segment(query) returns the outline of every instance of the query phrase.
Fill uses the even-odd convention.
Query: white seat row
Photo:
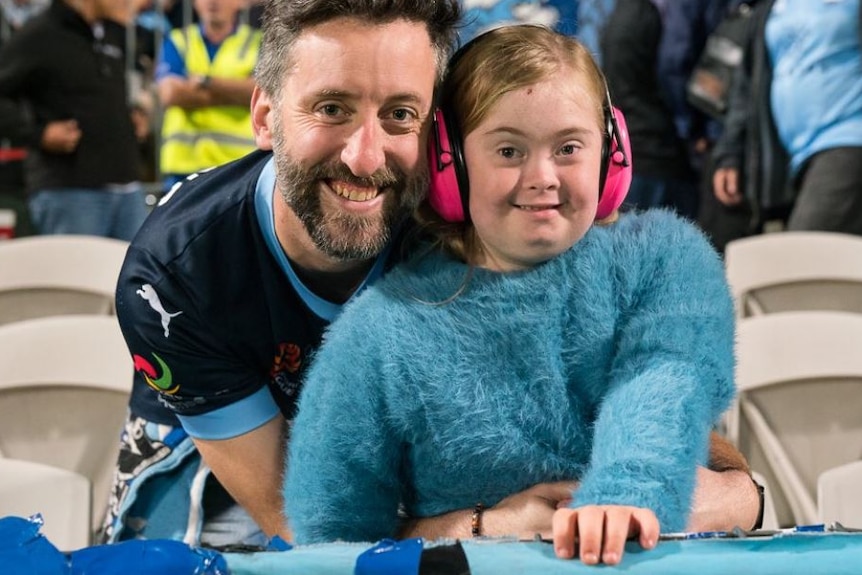
[[[862,526],[862,511],[850,512],[852,502],[845,478],[852,467],[841,467],[862,459],[862,308],[862,237],[828,232],[779,232],[738,240],[726,246],[726,272],[737,310],[737,372],[738,400],[726,416],[727,435],[749,459],[753,469],[759,471],[771,487],[778,521],[783,526],[843,519],[842,524]]]

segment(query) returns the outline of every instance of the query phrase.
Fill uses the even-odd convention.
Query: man
[[[251,113],[257,142],[261,150],[231,164],[190,178],[162,200],[130,249],[117,290],[118,315],[137,370],[114,496],[102,539],[108,541],[135,536],[184,538],[194,544],[262,543],[269,536],[291,537],[282,512],[281,488],[285,441],[303,373],[327,326],[354,294],[381,275],[399,257],[399,230],[426,191],[426,141],[435,85],[441,78],[460,11],[456,1],[398,0],[269,0]],[[506,533],[518,530],[548,531],[557,502],[570,496],[571,484],[542,485],[518,494],[486,512],[485,524]],[[728,519],[702,506],[709,520],[752,524],[757,511],[756,494],[745,472],[714,474],[707,502],[728,501],[715,490],[724,489],[740,504],[724,508],[739,513]],[[470,509],[405,524],[405,532],[435,537],[470,531]]]
[[[8,41],[0,52],[0,138],[23,139],[28,145],[25,173],[31,215],[36,228],[40,233],[74,233],[98,235],[130,240],[148,213],[138,179],[138,149],[127,98],[125,74],[125,24],[131,20],[130,2],[115,0],[55,0],[48,9],[33,18]],[[31,114],[21,114],[21,105],[26,105]]]
[[[249,114],[249,104],[254,84],[252,76],[260,45],[260,32],[238,22],[238,16],[245,0],[195,0],[194,5],[200,22],[172,32],[165,37],[156,73],[158,96],[166,109],[163,121],[160,169],[165,176],[166,190],[190,174],[240,158],[255,149]]]

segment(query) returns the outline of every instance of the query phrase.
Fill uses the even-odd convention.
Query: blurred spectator
[[[789,214],[787,228],[793,230],[823,230],[862,234],[862,62],[860,47],[862,16],[859,0],[768,0],[758,5],[752,19],[752,34],[744,63],[735,78],[723,134],[716,146],[714,154],[717,167],[714,178],[714,194],[726,206],[749,206],[755,226],[767,220]]]
[[[144,182],[154,183],[157,179],[157,169],[156,146],[154,127],[154,98],[150,91],[141,91],[132,104],[132,120],[138,145],[141,177]]]
[[[616,0],[578,0],[577,5],[577,20],[578,26],[577,35],[579,40],[592,51],[600,65],[602,64],[600,45],[600,36],[616,4]]]
[[[49,0],[0,0],[0,43],[9,38],[11,32],[21,28],[25,22],[44,10],[49,5]]]
[[[169,23],[171,28],[182,28],[192,23],[198,22],[198,17],[191,5],[191,0],[165,0],[162,6],[162,13]]]
[[[464,11],[463,24],[459,32],[460,43],[465,43],[478,34],[493,28],[509,24],[519,24],[528,23],[544,25],[565,34],[574,35],[578,32],[578,8],[580,3],[597,1],[595,0],[499,0],[495,1],[479,0],[462,0],[461,3]]]
[[[154,0],[135,0],[138,10],[134,23],[135,55],[135,69],[143,74],[147,80],[151,80],[154,72],[157,45],[161,45],[161,39],[170,32],[171,27],[170,22],[163,12],[174,0],[168,0],[161,2]],[[156,6],[160,3],[161,7]]]
[[[136,0],[138,8],[135,24],[149,31],[157,31],[163,34],[167,34],[172,27],[171,23],[166,14],[176,2],[176,0]],[[180,0],[181,3],[185,0]]]
[[[711,168],[707,165],[712,146],[720,133],[720,123],[689,104],[687,96],[687,84],[704,49],[708,37],[714,31],[725,15],[729,4],[739,4],[739,0],[655,0],[661,7],[663,28],[658,57],[658,75],[663,95],[672,112],[677,133],[685,145],[693,178],[690,191],[691,198],[688,202],[690,218],[699,219],[702,190],[708,188],[711,195]]]
[[[459,33],[461,43],[465,43],[478,34],[489,29],[503,25],[529,23],[545,25],[565,34],[574,35],[587,47],[599,63],[601,63],[599,37],[616,3],[616,0],[461,0],[464,12],[463,24]]]
[[[658,57],[658,71],[662,92],[671,109],[678,134],[691,147],[693,168],[699,172],[701,155],[718,134],[719,126],[706,115],[688,104],[686,86],[710,33],[716,28],[726,12],[729,4],[739,3],[740,0],[653,0],[660,9],[663,27]]]
[[[26,142],[23,138],[0,137],[0,218],[3,222],[0,237],[19,237],[32,234],[33,231],[26,202],[26,189],[24,177],[24,159],[27,153]],[[28,20],[46,8],[49,0],[0,0],[0,48]],[[9,107],[9,113],[16,114],[25,112],[15,107]]]
[[[614,104],[624,112],[632,147],[633,163],[633,180],[626,201],[641,209],[653,207],[671,207],[683,216],[693,219],[696,215],[697,188],[685,145],[677,133],[673,115],[659,84],[658,65],[659,47],[664,30],[660,10],[652,0],[618,0],[600,36],[602,63]]]
[[[40,233],[77,233],[99,235],[131,240],[147,213],[137,174],[137,147],[128,104],[125,74],[125,26],[132,17],[129,3],[109,0],[55,0],[49,8],[25,24],[0,50],[0,138],[21,139],[28,147],[25,172],[31,218]],[[26,105],[31,115],[20,114],[21,105]]]
[[[260,31],[237,21],[245,0],[195,0],[194,5],[200,22],[171,32],[165,39],[156,75],[159,99],[166,109],[163,121],[160,168],[165,177],[166,189],[192,173],[236,159],[255,149],[250,114],[250,100],[254,85],[253,72],[260,46]]]
[[[699,147],[704,151],[700,154],[701,164],[700,203],[698,215],[698,223],[710,239],[716,249],[723,254],[729,241],[759,232],[763,223],[756,221],[748,201],[734,205],[726,205],[719,201],[714,192],[713,177],[715,171],[714,148],[723,130],[723,123],[727,116],[726,111],[706,122],[706,141]],[[738,68],[742,59],[741,55],[746,51],[753,30],[752,19],[754,7],[762,0],[730,0],[722,15],[721,21],[728,19],[737,23],[732,26],[742,28],[723,32],[732,35],[730,39],[723,37],[709,49],[713,52],[712,58],[729,68],[715,73],[735,75],[733,69]],[[725,86],[723,78],[715,93],[719,95],[717,102],[728,102],[732,78]]]

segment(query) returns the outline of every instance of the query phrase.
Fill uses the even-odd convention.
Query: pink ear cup
[[[431,137],[428,146],[429,176],[429,185],[428,200],[433,209],[445,220],[449,222],[456,222],[463,221],[465,217],[457,176],[452,148],[443,114],[440,109],[436,108]]]
[[[608,161],[607,173],[604,185],[597,208],[596,219],[601,220],[611,215],[623,202],[629,189],[632,179],[632,158],[630,142],[625,119],[621,111],[614,106],[613,111],[618,131],[617,138],[611,137],[610,144],[611,148]],[[623,150],[619,149],[617,141],[621,144]]]

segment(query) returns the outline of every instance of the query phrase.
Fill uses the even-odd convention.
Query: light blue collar
[[[340,312],[343,304],[334,303],[318,296],[303,284],[293,269],[276,236],[274,224],[273,199],[275,192],[275,177],[274,158],[271,157],[264,167],[258,179],[255,195],[255,206],[259,225],[268,247],[287,278],[297,293],[308,308],[321,318],[330,322],[334,320]],[[381,277],[392,246],[391,241],[378,257],[373,266],[351,298],[355,297],[369,285]]]

